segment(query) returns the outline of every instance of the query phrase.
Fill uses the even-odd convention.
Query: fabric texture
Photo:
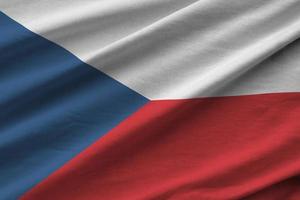
[[[0,0],[0,199],[49,200],[231,200],[239,199],[254,200],[300,200],[300,0],[122,0],[30,0]]]

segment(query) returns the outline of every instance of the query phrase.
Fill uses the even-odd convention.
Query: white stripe
[[[237,95],[279,92],[300,92],[300,42],[295,41],[300,35],[300,0],[253,0],[249,1],[233,0],[125,0],[121,1],[115,0],[90,1],[82,0],[49,1],[33,0],[28,2],[20,0],[0,0],[0,9],[13,18],[31,30],[59,44],[72,52],[81,59],[102,71],[145,96],[151,99],[173,99],[209,96]],[[273,54],[283,48],[281,53]]]

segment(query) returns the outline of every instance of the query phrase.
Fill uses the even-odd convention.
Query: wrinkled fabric
[[[300,0],[253,0],[249,1],[231,0],[64,0],[9,0],[0,0],[0,199],[49,199],[157,200],[185,200],[198,199],[202,200],[261,199],[277,200],[285,199],[300,200],[300,126],[299,121],[300,101]]]

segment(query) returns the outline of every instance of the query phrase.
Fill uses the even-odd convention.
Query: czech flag
[[[0,0],[0,200],[235,200],[300,200],[300,0]]]

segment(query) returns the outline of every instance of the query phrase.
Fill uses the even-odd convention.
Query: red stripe
[[[61,168],[26,194],[22,199],[73,199],[129,200],[138,199],[161,199],[184,200],[202,199],[209,200],[241,198],[247,196],[251,199],[275,199],[278,191],[291,195],[291,198],[300,199],[300,194],[296,192],[295,185],[299,184],[300,162],[300,93],[286,93],[284,94],[272,94],[231,97],[220,97],[185,100],[173,100],[153,101],[149,103],[91,146]],[[278,183],[284,180],[284,184]]]

